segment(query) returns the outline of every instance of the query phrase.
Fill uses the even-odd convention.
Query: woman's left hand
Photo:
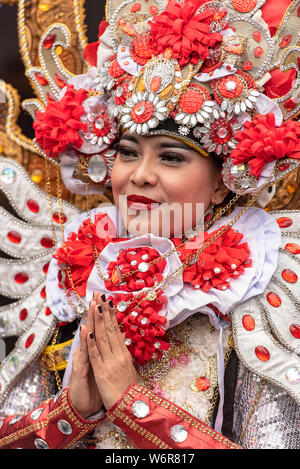
[[[108,410],[120,399],[128,387],[136,381],[137,374],[132,361],[132,357],[126,346],[115,315],[115,311],[113,305],[106,302],[99,292],[95,292],[94,298],[98,306],[94,306],[94,329],[88,331],[87,341],[89,357],[93,370],[97,386],[105,407]]]

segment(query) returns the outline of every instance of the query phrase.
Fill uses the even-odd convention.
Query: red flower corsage
[[[235,134],[235,139],[239,142],[231,153],[231,157],[234,165],[244,163],[248,163],[250,169],[250,173],[254,176],[259,177],[265,165],[271,161],[278,160],[285,157],[290,158],[300,159],[300,123],[295,121],[289,120],[283,123],[280,127],[276,127],[274,114],[270,113],[265,115],[258,115],[254,117],[252,121],[248,121],[243,124],[244,128],[243,130]]]
[[[123,285],[119,283],[115,284],[108,280],[104,283],[106,288],[111,291],[119,291],[120,289],[128,292],[141,290],[144,288],[149,288],[153,287],[155,282],[160,282],[163,278],[162,273],[166,265],[166,261],[162,259],[152,264],[150,263],[159,257],[159,253],[155,249],[148,247],[138,247],[134,249],[122,249],[119,254],[116,262],[110,262],[107,268],[107,272],[110,278],[113,278],[113,273],[117,268],[120,273],[126,275],[126,280]]]
[[[82,104],[88,94],[86,90],[80,89],[75,91],[73,86],[69,85],[62,99],[56,102],[49,101],[44,112],[38,111],[36,114],[36,120],[33,124],[35,131],[35,137],[42,150],[44,150],[48,157],[56,157],[70,144],[77,148],[81,147],[83,141],[79,134],[79,130],[86,130],[86,123],[81,122],[80,118],[85,112]]]
[[[230,285],[229,280],[238,278],[244,271],[244,268],[252,265],[249,248],[247,243],[239,244],[244,236],[230,228],[226,233],[206,248],[203,252],[199,254],[197,262],[186,268],[183,274],[183,281],[192,284],[194,289],[202,289],[205,293],[212,288],[216,288],[222,290],[226,290]],[[181,261],[183,262],[192,254],[192,250],[184,248],[180,248],[181,254]],[[204,233],[204,243],[218,231],[210,233]],[[179,245],[179,240],[173,240],[175,244]]]
[[[223,36],[219,33],[210,33],[210,25],[215,13],[212,9],[196,13],[204,2],[201,0],[194,2],[189,0],[181,3],[171,0],[168,4],[164,12],[159,15],[155,16],[151,23],[151,34],[153,41],[154,53],[159,54],[163,52],[168,48],[172,49],[173,58],[177,59],[181,68],[189,63],[197,64],[200,59],[204,60],[209,56],[209,47],[214,47],[217,42],[222,42]]]
[[[95,219],[92,224],[89,219],[83,221],[77,233],[71,232],[65,242],[65,246],[59,247],[53,256],[57,261],[60,269],[58,276],[59,287],[63,289],[63,283],[69,294],[74,289],[66,272],[66,266],[69,266],[73,284],[80,297],[86,296],[86,288],[87,282],[94,265],[94,260],[93,245],[97,248],[98,253],[102,251],[107,244],[114,241],[118,242],[121,239],[108,236],[114,234],[114,230],[109,230],[109,225],[114,225],[106,213],[100,213],[95,215]],[[104,236],[105,232],[108,235]]]
[[[168,321],[165,317],[158,314],[166,300],[162,294],[158,295],[155,300],[149,301],[145,299],[137,306],[135,301],[129,303],[129,300],[133,298],[133,294],[118,294],[112,299],[116,308],[116,317],[122,331],[125,335],[125,343],[136,364],[142,365],[151,359],[157,359],[161,358],[163,351],[168,349],[170,345],[166,336],[166,331],[161,327]],[[128,302],[128,306],[125,312],[120,312],[117,305],[121,302]]]

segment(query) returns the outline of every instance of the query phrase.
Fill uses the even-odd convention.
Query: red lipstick
[[[134,194],[131,195],[127,196],[127,206],[135,210],[150,210],[156,207],[161,203],[157,201],[146,197]]]

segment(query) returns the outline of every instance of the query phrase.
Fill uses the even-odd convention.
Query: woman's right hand
[[[87,345],[87,331],[93,330],[94,310],[97,306],[96,302],[93,299],[90,304],[86,325],[81,326],[80,333],[80,344],[76,350],[75,350],[72,362],[72,373],[70,391],[70,399],[74,408],[81,417],[86,418],[100,410],[103,405],[94,377],[93,371],[90,362]]]

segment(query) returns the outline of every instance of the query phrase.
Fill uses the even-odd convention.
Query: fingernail
[[[103,294],[102,293],[101,298],[104,303],[106,301],[106,297],[105,294]]]
[[[94,334],[95,333],[91,332],[90,331],[89,336],[92,340],[94,338]]]
[[[109,303],[109,305],[112,309],[114,306],[114,304],[112,300],[110,298]]]
[[[82,327],[81,325],[80,328],[80,332],[82,328]]]
[[[99,305],[97,307],[98,309],[98,311],[101,315],[102,313],[102,307],[103,306]]]

